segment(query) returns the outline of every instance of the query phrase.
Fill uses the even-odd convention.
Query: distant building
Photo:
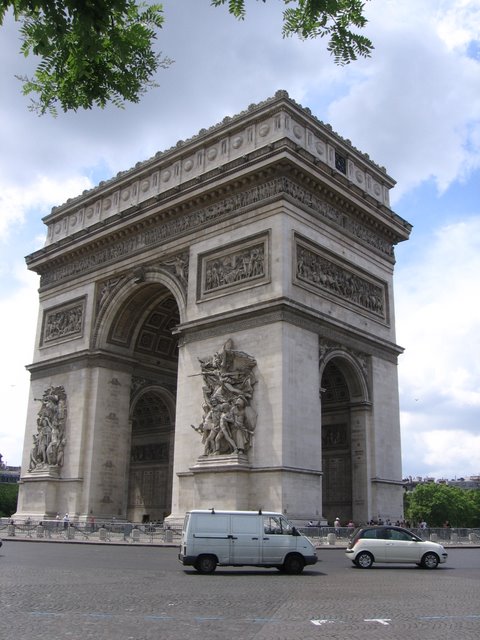
[[[21,468],[19,465],[18,467],[8,466],[3,462],[3,457],[0,453],[0,483],[17,483],[20,478],[20,474]]]
[[[403,479],[403,485],[405,490],[410,491],[420,484],[435,483],[440,484],[444,484],[449,486],[453,486],[464,489],[480,489],[480,475],[474,475],[466,478],[462,477],[449,480],[444,478],[436,479],[432,477],[427,477],[423,478],[419,476],[414,477],[410,476]]]

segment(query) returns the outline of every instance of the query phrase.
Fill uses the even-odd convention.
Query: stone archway
[[[174,400],[169,392],[160,387],[147,387],[134,395],[131,405],[132,435],[130,465],[128,479],[127,517],[128,521],[137,522],[162,521],[171,511],[171,494],[175,413]]]
[[[134,522],[161,521],[170,514],[175,430],[175,409],[177,390],[178,340],[174,332],[180,320],[180,311],[174,296],[162,283],[151,282],[144,273],[142,278],[117,307],[116,312],[111,318],[109,329],[105,334],[105,347],[115,350],[127,350],[132,361],[131,374],[129,420],[131,427],[127,467],[124,480],[126,498],[124,512],[127,519]]]
[[[339,352],[326,361],[321,374],[322,433],[322,466],[323,476],[322,491],[323,515],[331,525],[337,516],[345,524],[352,519],[357,522],[364,521],[368,513],[368,491],[365,486],[368,455],[367,431],[366,426],[371,409],[365,377],[352,355]],[[359,493],[359,486],[363,487]]]

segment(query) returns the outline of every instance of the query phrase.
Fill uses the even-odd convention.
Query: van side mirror
[[[297,528],[293,526],[292,529],[292,536],[298,536],[302,535],[298,532]]]

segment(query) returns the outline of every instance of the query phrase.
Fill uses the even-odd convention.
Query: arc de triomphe
[[[407,239],[412,227],[389,208],[389,191],[395,184],[385,171],[282,92],[142,163],[55,209],[44,220],[49,232],[45,247],[27,257],[28,267],[40,275],[40,304],[29,403],[17,516],[45,518],[66,512],[81,522],[90,516],[132,520],[180,519],[188,508],[269,509],[281,511],[294,519],[362,520],[402,516],[401,459],[398,392],[393,292],[394,245]]]

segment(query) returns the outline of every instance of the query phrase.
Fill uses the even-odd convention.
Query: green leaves
[[[136,103],[149,88],[156,86],[153,79],[158,69],[168,67],[173,61],[155,52],[154,47],[158,31],[164,24],[162,4],[147,5],[131,0],[2,0],[0,4],[0,26],[8,9],[12,8],[16,19],[21,23],[22,54],[38,56],[40,60],[33,77],[21,77],[24,95],[33,95],[31,109],[42,115],[48,112],[55,115],[59,108],[63,111],[104,107],[111,102],[121,108],[127,101]],[[283,0],[285,6],[283,36],[297,35],[302,38],[328,37],[327,49],[334,57],[336,64],[344,65],[360,57],[368,57],[374,47],[369,39],[353,30],[363,28],[367,22],[363,14],[364,3],[360,0]],[[241,20],[246,16],[245,0],[210,0],[213,6],[227,5],[230,13]]]
[[[413,492],[406,494],[405,517],[414,523],[425,519],[430,527],[441,527],[447,519],[455,527],[468,527],[477,526],[478,520],[478,502],[474,500],[480,495],[480,491],[469,491],[453,486],[431,482],[417,485]]]
[[[7,517],[11,516],[15,512],[17,508],[17,504],[19,485],[16,483],[0,483],[0,517]]]
[[[368,22],[363,14],[364,4],[361,0],[284,0],[285,5],[297,5],[285,9],[283,13],[284,22],[283,31],[284,36],[296,35],[303,39],[321,37],[329,38],[327,49],[334,57],[336,64],[342,65],[350,63],[360,57],[369,57],[374,47],[371,41],[366,37],[352,30],[352,28],[364,28]],[[238,18],[243,19],[245,15],[244,0],[212,0],[212,6],[219,6],[228,3],[229,12]]]
[[[153,46],[158,29],[162,27],[164,19],[161,4],[149,5],[138,4],[132,0],[43,0],[42,2],[15,0],[13,4],[19,19],[22,23],[20,31],[23,39],[21,50],[25,55],[33,54],[42,58],[32,78],[22,78],[24,94],[36,94],[36,99],[32,100],[32,109],[40,114],[49,112],[55,115],[58,108],[64,110],[90,109],[94,106],[104,107],[110,102],[120,107],[127,101],[138,102],[143,94],[155,84],[152,79],[159,68],[169,66],[172,61],[155,53]]]

